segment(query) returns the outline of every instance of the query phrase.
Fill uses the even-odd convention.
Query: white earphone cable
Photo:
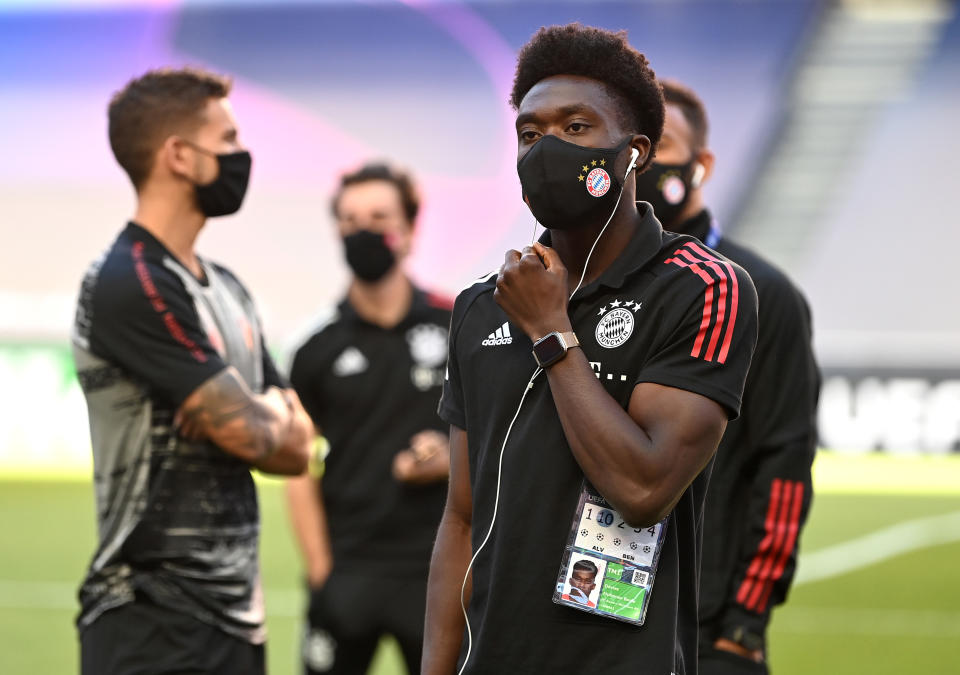
[[[466,626],[468,640],[467,649],[464,660],[458,675],[462,674],[469,660],[472,648],[472,632],[466,606],[465,597],[466,586],[475,561],[490,539],[496,520],[498,510],[503,458],[506,445],[515,422],[518,416],[528,392],[530,391],[537,376],[544,371],[539,366],[529,379],[514,415],[507,429],[498,459],[497,480],[493,513],[489,528],[484,539],[470,560],[461,586],[460,603]]]

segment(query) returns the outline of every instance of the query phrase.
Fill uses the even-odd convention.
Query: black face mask
[[[649,202],[653,207],[654,213],[663,226],[668,229],[679,224],[678,219],[688,201],[693,188],[692,179],[696,158],[684,164],[670,165],[653,162],[647,171],[637,177],[637,200]]]
[[[552,135],[542,137],[518,163],[517,167],[524,198],[538,222],[550,229],[569,229],[599,223],[611,215],[623,186],[615,171],[615,161],[629,144],[629,137],[614,148],[588,148],[564,141]]]
[[[215,157],[219,168],[217,177],[209,184],[194,186],[198,204],[202,213],[208,217],[214,217],[233,214],[239,210],[243,201],[248,185],[252,161],[250,153],[246,151],[224,154],[216,154],[187,141],[189,145],[199,151]]]
[[[360,230],[343,238],[346,260],[348,264],[358,278],[367,282],[375,282],[383,278],[396,264],[396,257],[393,251],[386,244],[384,235],[367,230]]]

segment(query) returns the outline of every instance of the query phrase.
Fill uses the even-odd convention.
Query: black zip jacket
[[[704,647],[724,636],[752,649],[761,648],[772,607],[785,601],[794,574],[798,541],[812,498],[811,467],[817,442],[816,413],[821,378],[811,345],[811,316],[805,299],[784,273],[752,251],[721,236],[715,250],[743,267],[754,280],[759,300],[758,342],[745,386],[741,416],[730,422],[719,446],[706,499],[700,599],[700,641]],[[706,241],[710,233],[712,218],[706,209],[678,229]]]

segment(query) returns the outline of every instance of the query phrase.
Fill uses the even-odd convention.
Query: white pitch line
[[[810,583],[841,575],[916,550],[960,541],[960,510],[952,513],[906,521],[845,542],[800,555],[794,585]]]
[[[893,609],[878,608],[874,609],[831,607],[818,607],[796,606],[789,604],[775,610],[773,624],[774,631],[802,634],[882,635],[895,636],[948,637],[960,636],[960,611],[912,609],[899,608]]]

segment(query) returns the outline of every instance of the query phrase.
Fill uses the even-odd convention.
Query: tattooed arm
[[[182,436],[192,439],[208,439],[226,452],[239,458],[266,473],[297,475],[306,469],[312,438],[312,423],[294,391],[271,387],[263,395],[253,394],[234,368],[228,367],[205,382],[188,396],[177,413],[175,422]]]

